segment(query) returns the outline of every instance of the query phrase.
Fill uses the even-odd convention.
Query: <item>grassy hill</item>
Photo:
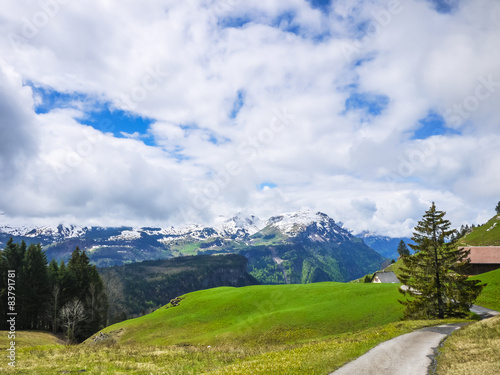
[[[458,246],[500,246],[500,215],[496,215],[486,223],[473,229],[472,231],[458,241]]]
[[[500,311],[500,269],[482,274],[472,277],[473,279],[482,281],[482,283],[486,283],[487,285],[483,290],[476,302],[478,305],[495,310]]]
[[[348,284],[327,282],[318,284],[255,286],[237,288],[225,287],[186,294],[177,307],[163,307],[149,315],[116,324],[105,329],[103,339],[95,343],[93,338],[78,346],[22,348],[18,351],[19,361],[16,368],[6,372],[44,374],[65,373],[108,374],[212,374],[323,375],[331,372],[364,353],[378,344],[391,338],[426,326],[445,323],[441,321],[400,321],[402,311],[396,285]]]
[[[328,282],[315,284],[272,286],[253,286],[242,288],[219,288],[187,294],[177,307],[161,308],[151,314],[108,327],[102,332],[120,334],[115,338],[121,343],[146,343],[158,345],[237,345],[286,344],[308,339],[316,339],[378,326],[398,321],[402,316],[402,309],[397,300],[400,296],[395,285],[345,284]]]

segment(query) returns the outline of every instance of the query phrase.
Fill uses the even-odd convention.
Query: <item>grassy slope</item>
[[[459,241],[459,246],[500,246],[500,215],[496,215],[485,224],[479,227],[474,228],[474,230],[461,239]]]
[[[480,280],[487,285],[483,290],[476,302],[478,305],[495,310],[500,311],[500,269],[482,274],[473,277],[471,279]]]
[[[23,348],[40,346],[55,345],[65,345],[61,338],[54,335],[50,333],[45,332],[33,331],[17,331],[15,339],[16,344],[16,348]],[[8,331],[0,331],[0,335],[3,339],[0,342],[0,350],[4,351],[8,347],[8,343],[13,340],[8,339]]]
[[[397,321],[402,317],[402,309],[397,300],[400,296],[395,285],[319,283],[315,284],[270,286],[254,286],[242,288],[219,288],[187,294],[178,307],[161,308],[151,314],[108,327],[103,332],[121,331],[120,343],[145,343],[157,345],[191,344],[216,345],[239,345],[286,344],[308,339],[315,339],[378,326]]]
[[[457,375],[470,374],[493,375],[500,374],[500,316],[494,318],[472,324],[456,332],[447,340],[438,357],[438,362],[437,375]]]
[[[405,321],[372,328],[353,333],[347,333],[323,340],[316,340],[302,344],[245,347],[241,346],[208,347],[204,346],[160,346],[133,344],[111,345],[105,342],[97,345],[62,346],[58,347],[52,346],[18,349],[16,369],[6,369],[5,373],[26,374],[84,373],[91,375],[141,374],[146,375],[220,374],[289,375],[323,375],[331,372],[364,353],[381,342],[422,327],[446,322],[409,322]]]
[[[191,374],[196,373],[213,374],[267,374],[271,375],[326,374],[359,356],[381,342],[416,329],[444,322],[400,322],[402,311],[398,302],[397,285],[319,283],[300,285],[256,286],[241,288],[219,288],[187,294],[178,307],[162,308],[149,315],[108,327],[104,332],[113,331],[110,338],[99,344],[92,344],[92,338],[80,346],[55,348],[53,346],[19,349],[17,368],[8,373],[26,373],[47,374],[84,371],[89,374]]]

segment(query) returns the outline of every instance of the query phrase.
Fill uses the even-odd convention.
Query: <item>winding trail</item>
[[[432,364],[432,359],[441,341],[454,331],[460,328],[464,324],[449,324],[440,326],[427,328],[400,336],[380,344],[362,356],[331,374],[340,375],[427,375],[429,366]]]
[[[437,350],[441,342],[449,335],[456,330],[461,328],[464,324],[450,324],[426,328],[394,338],[380,344],[360,357],[334,372],[329,375],[427,375]],[[500,312],[474,305],[471,311],[479,315],[483,320],[500,314]]]

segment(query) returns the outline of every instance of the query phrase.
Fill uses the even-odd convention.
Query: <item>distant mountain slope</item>
[[[414,242],[409,238],[404,237],[398,238],[383,236],[376,235],[368,232],[363,232],[355,236],[361,239],[369,246],[386,258],[391,259],[397,260],[399,256],[397,249],[399,244],[402,239],[407,245]]]
[[[242,245],[228,246],[228,250],[245,255],[249,260],[249,272],[261,282],[267,284],[292,283],[308,283],[326,281],[348,281],[377,270],[386,259],[369,247],[361,240],[355,237],[348,231],[336,224],[334,220],[320,212],[314,213],[307,211],[280,215],[269,219],[266,226]]]
[[[459,246],[500,246],[500,215],[496,215],[491,219],[487,223],[480,226],[476,227],[470,232],[463,237],[458,240]]]
[[[259,284],[257,280],[247,273],[247,258],[234,254],[227,255],[213,256],[204,255],[198,256],[182,257],[166,260],[147,261],[120,266],[98,269],[107,289],[110,306],[110,317],[112,321],[123,320],[125,316],[129,318],[149,312],[167,303],[175,297],[191,292],[199,290],[224,286],[240,287]]]
[[[99,267],[118,265],[154,259],[164,259],[189,255],[237,253],[246,256],[249,261],[249,272],[261,282],[273,284],[286,283],[306,283],[322,281],[348,281],[378,270],[385,258],[361,241],[322,212],[300,211],[271,217],[268,221],[263,221],[254,216],[237,215],[229,219],[219,219],[215,226],[190,225],[179,227],[155,228],[135,228],[129,227],[111,228],[66,226],[35,228],[24,228],[0,227],[0,240],[2,247],[12,235],[15,241],[40,242],[46,251],[48,259],[68,260],[76,245],[86,251],[91,261]]]

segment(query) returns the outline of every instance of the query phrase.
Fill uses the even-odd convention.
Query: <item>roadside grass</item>
[[[478,305],[491,309],[495,310],[500,311],[500,269],[475,276],[470,279],[481,280],[482,282],[487,284],[478,298],[475,303]]]
[[[218,375],[223,374],[273,374],[280,375],[325,374],[338,368],[361,355],[379,343],[414,330],[432,325],[447,323],[449,321],[406,321],[393,323],[378,327],[374,327],[356,332],[350,332],[318,340],[285,345],[249,346],[232,346],[208,347],[203,345],[191,346],[155,346],[143,344],[116,344],[104,343],[91,345],[87,343],[77,346],[40,346],[33,348],[26,347],[18,349],[16,369],[6,369],[5,373],[22,374],[44,374],[84,372],[88,374],[165,374],[169,375],[196,374]]]
[[[210,345],[249,346],[276,345],[298,343],[304,340],[318,339],[349,332],[380,326],[401,320],[403,308],[396,300],[401,297],[396,284],[348,284],[327,282],[313,284],[253,286],[241,288],[225,287],[195,292],[185,295],[179,306],[167,308],[163,307],[148,315],[116,324],[107,328],[102,331],[112,336],[121,333],[116,339],[118,343],[140,343],[156,345]]]
[[[445,342],[444,347],[440,349],[438,360],[437,375],[468,375],[472,374],[491,375],[495,375],[500,374],[500,316],[472,324],[452,334]]]

